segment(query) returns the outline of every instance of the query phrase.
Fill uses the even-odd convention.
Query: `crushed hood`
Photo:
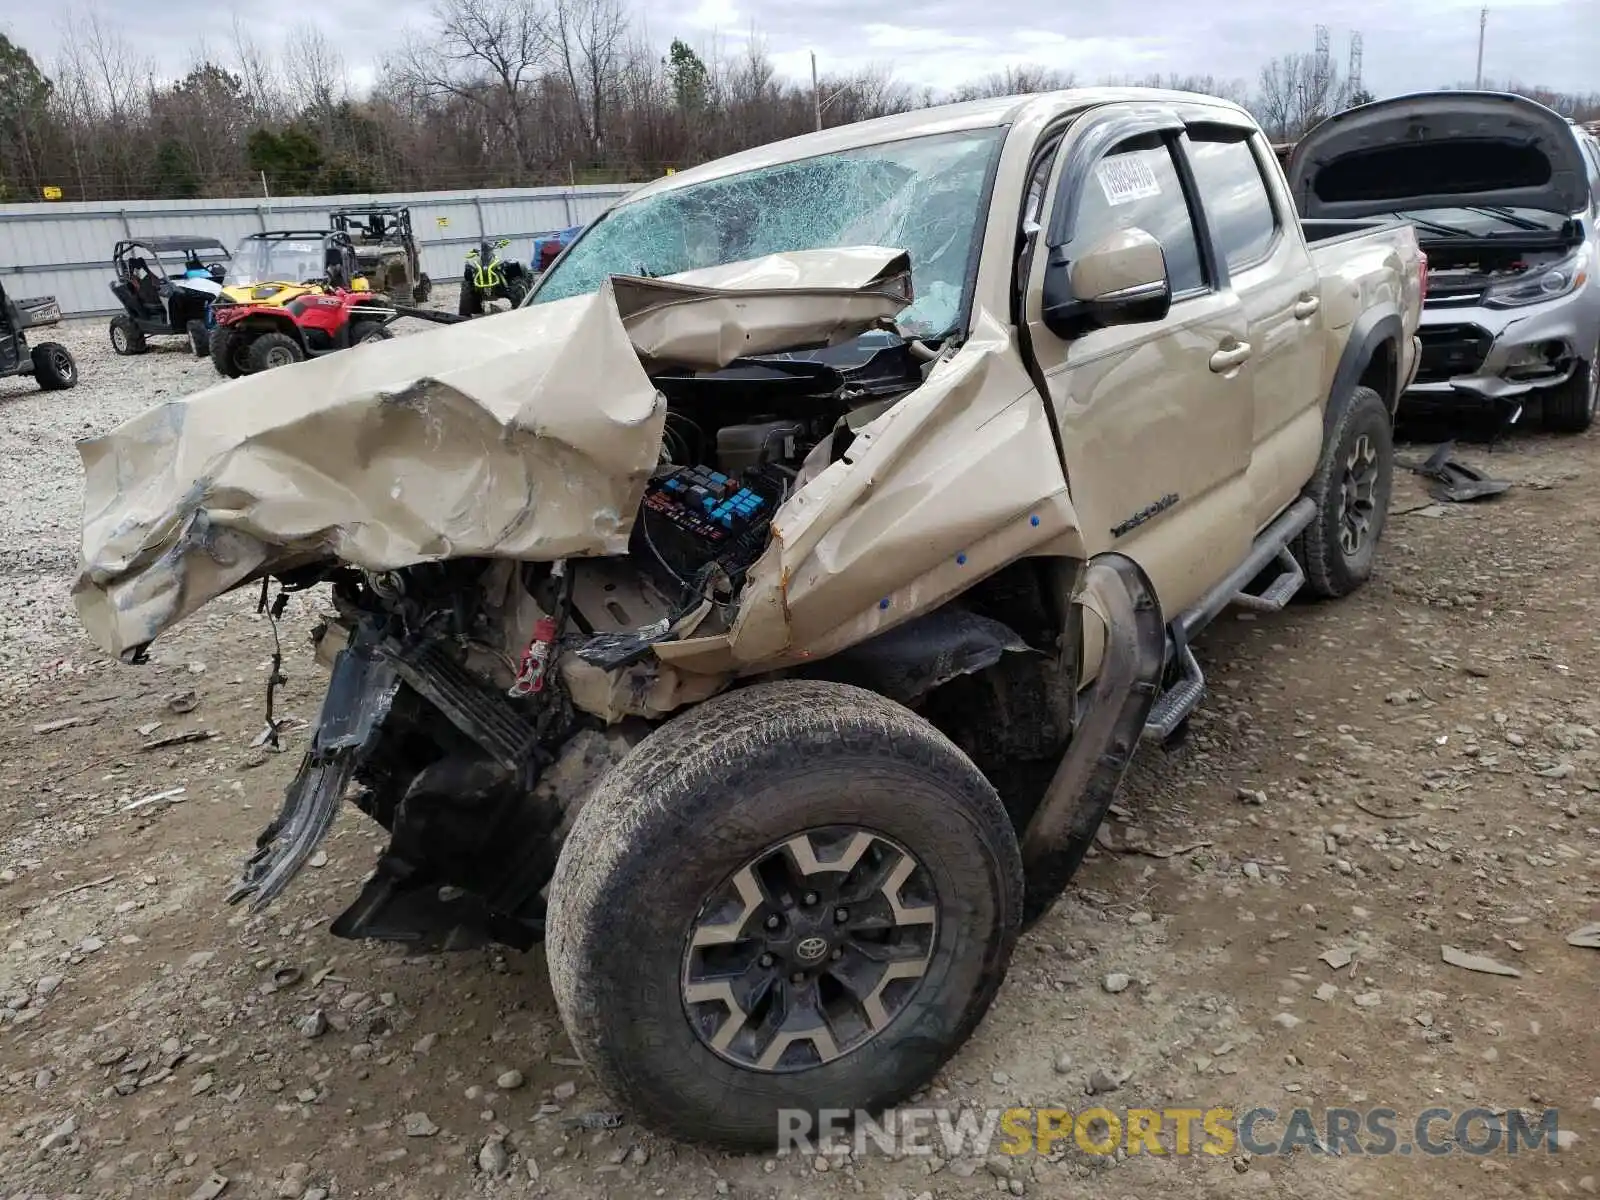
[[[786,254],[658,279],[615,277],[592,294],[521,308],[220,383],[202,392],[152,407],[103,436],[78,443],[86,477],[80,573],[72,592],[81,619],[95,643],[123,659],[219,594],[264,573],[330,558],[373,571],[465,556],[531,561],[623,553],[648,475],[658,463],[666,405],[647,373],[658,368],[716,370],[740,356],[845,341],[892,318],[912,301],[909,260],[903,250],[863,247]]]
[[[1557,112],[1524,97],[1499,93],[1446,91],[1397,97],[1346,110],[1316,125],[1295,145],[1286,171],[1302,217],[1359,219],[1409,209],[1473,206],[1526,207],[1570,216],[1588,207],[1588,187],[1583,153],[1573,127]]]

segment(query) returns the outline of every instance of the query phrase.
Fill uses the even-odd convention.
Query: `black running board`
[[[1305,574],[1288,547],[1316,518],[1316,505],[1309,497],[1301,497],[1259,534],[1248,556],[1200,600],[1175,618],[1167,635],[1167,661],[1175,666],[1178,676],[1153,705],[1143,731],[1145,740],[1166,742],[1203,701],[1206,691],[1204,675],[1190,648],[1193,639],[1231,604],[1261,613],[1281,611],[1305,583]],[[1256,594],[1245,589],[1276,560],[1282,569],[1267,588]]]
[[[1107,553],[1088,563],[1076,602],[1090,607],[1102,617],[1106,627],[1106,648],[1093,688],[1071,742],[1023,835],[1022,851],[1025,874],[1024,923],[1032,923],[1050,907],[1079,867],[1128,767],[1158,692],[1164,657],[1165,626],[1154,587],[1145,572],[1128,557]]]

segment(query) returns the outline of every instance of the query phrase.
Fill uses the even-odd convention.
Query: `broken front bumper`
[[[400,676],[393,661],[383,656],[373,640],[360,640],[338,655],[311,743],[277,816],[261,835],[228,900],[231,905],[250,898],[252,911],[260,911],[285,889],[330,831],[348,787],[373,744],[399,688]]]
[[[1524,308],[1496,309],[1477,305],[1426,308],[1418,334],[1422,350],[1416,378],[1403,397],[1405,405],[1416,408],[1517,404],[1534,394],[1566,384],[1586,362],[1600,340],[1600,290],[1585,287],[1569,296]]]

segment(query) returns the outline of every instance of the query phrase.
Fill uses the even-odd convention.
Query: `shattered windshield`
[[[620,206],[586,230],[545,277],[529,302],[538,303],[593,292],[611,274],[665,276],[779,253],[867,245],[907,250],[912,267],[915,302],[896,319],[904,334],[935,338],[953,329],[963,308],[970,252],[980,223],[986,180],[1005,131],[984,129],[906,139],[765,167],[669,191]]]
[[[240,242],[234,255],[228,281],[229,285],[248,285],[270,282],[298,283],[325,276],[326,268],[323,244],[320,239],[281,240],[248,238]]]

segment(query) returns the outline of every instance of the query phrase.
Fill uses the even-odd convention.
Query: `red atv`
[[[393,338],[389,324],[400,315],[384,297],[368,290],[335,289],[310,291],[285,303],[217,303],[212,307],[217,324],[211,338],[212,360],[221,372],[233,378],[341,350],[360,343]]]

